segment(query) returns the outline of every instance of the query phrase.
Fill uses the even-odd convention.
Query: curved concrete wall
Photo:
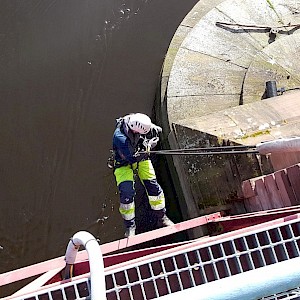
[[[300,87],[300,66],[296,58],[298,46],[300,42],[298,28],[292,24],[300,24],[299,12],[300,1],[255,1],[245,0],[239,1],[227,0],[225,1],[200,1],[187,16],[179,27],[169,48],[163,69],[159,97],[160,101],[159,116],[164,129],[164,146],[175,149],[233,144],[247,144],[255,142],[249,138],[256,136],[255,143],[275,137],[260,133],[270,133],[268,128],[260,129],[260,126],[268,123],[278,125],[276,118],[261,100],[265,98],[265,83],[269,80],[276,80],[278,88],[283,87],[287,90]],[[244,205],[236,200],[241,200],[241,181],[273,170],[269,160],[264,157],[258,157],[254,155],[222,156],[217,157],[177,156],[169,160],[175,167],[183,195],[182,208],[187,218],[208,212],[223,209],[237,213],[245,211]],[[223,128],[227,127],[233,129],[234,136]],[[281,136],[286,137],[290,132],[281,130]],[[257,105],[244,106],[259,101]],[[246,121],[241,126],[240,121]],[[294,135],[299,132],[294,130]]]

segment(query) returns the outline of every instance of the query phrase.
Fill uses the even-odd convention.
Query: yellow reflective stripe
[[[160,210],[164,208],[165,208],[165,198],[163,193],[161,193],[157,196],[148,196],[149,198],[149,203],[152,209],[155,210]]]
[[[135,207],[134,203],[124,204],[121,203],[119,209],[119,211],[124,219],[126,220],[130,220],[134,218],[135,216]]]

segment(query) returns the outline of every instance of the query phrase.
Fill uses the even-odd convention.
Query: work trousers
[[[136,172],[144,186],[146,190],[148,196],[149,202],[151,209],[163,215],[165,212],[165,197],[162,189],[160,185],[158,184],[153,166],[151,160],[148,159],[134,164],[120,167],[115,169],[114,173],[119,191],[120,197],[120,205],[119,210],[123,218],[126,227],[135,226],[135,206],[134,199],[135,195],[134,182],[134,172]]]

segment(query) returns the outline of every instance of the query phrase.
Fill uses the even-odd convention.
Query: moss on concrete
[[[250,134],[247,134],[240,138],[243,140],[249,138],[251,138],[261,136],[266,134],[270,134],[271,132],[272,131],[268,129],[266,130],[261,130],[254,132]]]

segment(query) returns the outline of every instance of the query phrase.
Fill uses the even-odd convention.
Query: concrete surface
[[[299,118],[300,114],[298,94],[293,91],[300,87],[299,73],[300,65],[297,58],[300,40],[299,26],[291,26],[300,23],[300,1],[253,1],[249,0],[237,1],[232,0],[214,1],[203,0],[198,2],[178,28],[167,53],[163,70],[159,96],[160,104],[159,118],[164,129],[164,145],[172,149],[241,144],[250,145],[266,140],[300,134]],[[267,157],[245,154],[244,155],[174,156],[169,161],[173,165],[180,184],[183,199],[182,208],[187,218],[217,210],[221,208],[236,213],[245,212],[245,208],[241,200],[241,182],[246,179],[268,173],[274,170],[272,163]],[[265,100],[266,81],[276,80],[277,88],[284,88],[289,91],[283,96]]]

